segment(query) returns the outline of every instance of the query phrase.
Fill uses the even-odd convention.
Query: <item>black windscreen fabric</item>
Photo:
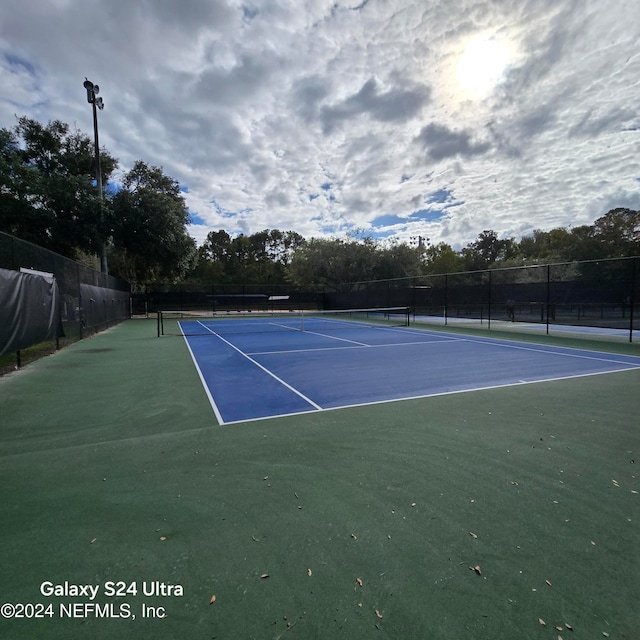
[[[80,291],[82,303],[83,317],[84,326],[89,328],[99,326],[103,326],[115,320],[120,320],[128,317],[129,309],[129,293],[112,289],[85,284],[80,284]]]
[[[64,335],[62,328],[61,313],[61,302],[57,284],[55,279],[0,268],[0,354],[18,351],[32,345]]]

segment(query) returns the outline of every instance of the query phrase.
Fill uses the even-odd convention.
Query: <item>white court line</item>
[[[615,355],[604,351],[601,358],[596,352],[568,347],[558,347],[562,350],[552,350],[543,345],[526,346],[499,339],[476,339],[450,334],[446,337],[439,332],[427,332],[432,336],[442,337],[442,339],[427,342],[423,341],[396,344],[374,345],[361,345],[365,347],[389,347],[409,345],[431,345],[443,342],[467,342],[563,356],[620,364],[624,367],[619,369],[528,380],[520,379],[516,382],[432,393],[427,393],[404,397],[350,404],[333,407],[321,407],[282,380],[218,334],[202,324],[202,326],[209,332],[219,338],[269,375],[301,397],[317,410],[326,411],[360,407],[409,400],[420,399],[472,392],[558,381],[636,370],[640,368],[640,364],[615,359]],[[186,337],[184,337],[206,392],[220,425],[229,425],[313,413],[313,410],[263,416],[255,418],[225,422],[221,416],[205,382]],[[328,350],[353,349],[362,348],[356,343],[352,346],[265,352],[253,354],[259,355]],[[426,332],[420,329],[398,329],[387,327],[380,327],[387,331],[401,331],[424,336]],[[574,353],[582,350],[586,353]],[[639,360],[633,356],[629,356],[634,360]],[[324,337],[333,337],[320,334]]]
[[[178,323],[185,342],[186,344],[197,372],[213,410],[219,424],[225,424],[225,423],[215,401],[211,394],[207,384],[193,352],[186,336],[182,330],[182,326]]]
[[[343,405],[332,407],[324,407],[323,412],[376,405],[438,397],[472,392],[492,390],[549,382],[561,381],[600,375],[607,375],[613,373],[619,373],[634,370],[633,365],[629,368],[625,368],[617,370],[595,372],[558,377],[527,381],[521,381],[496,385],[469,388],[410,396]],[[225,424],[229,425],[275,418],[285,418],[291,416],[296,416],[313,413],[309,411],[305,412],[300,411],[295,413],[275,414],[252,419],[231,421]]]
[[[408,342],[384,344],[374,344],[364,343],[314,331],[304,330],[305,333],[340,341],[351,343],[360,347],[375,348],[426,344],[430,345],[435,343],[464,341],[464,339],[453,335],[444,337],[435,331],[430,333],[419,330],[412,331],[407,328],[371,326],[372,329],[396,332],[400,331],[404,333],[410,332],[414,335],[427,335],[437,337],[438,340]],[[358,347],[314,347],[306,348],[284,350],[249,352],[253,355],[272,355],[280,353],[295,353],[330,350],[356,348]],[[277,324],[275,326],[286,326]]]
[[[271,355],[295,353],[301,353],[327,351],[355,349],[366,348],[391,348],[401,346],[414,346],[418,345],[431,346],[436,344],[440,344],[448,342],[459,342],[460,340],[441,339],[441,340],[422,341],[395,343],[371,345],[372,344],[366,344],[361,347],[356,345],[352,346],[315,347],[283,350],[253,352],[249,352],[250,355]]]
[[[558,347],[559,351],[553,350],[545,346],[540,345],[540,349],[533,346],[523,346],[516,344],[512,344],[508,341],[501,341],[498,339],[489,339],[485,340],[468,338],[462,341],[472,343],[481,344],[489,346],[495,346],[546,354],[583,359],[626,365],[630,368],[640,368],[640,360],[634,356],[628,356],[638,361],[636,363],[613,358],[601,357],[596,352],[583,350],[586,354],[578,353],[573,353],[573,351],[581,351],[580,349],[576,349],[569,347]],[[614,355],[607,352],[603,352],[603,356],[610,355]],[[587,352],[596,355],[586,355]]]
[[[363,347],[368,347],[373,346],[369,344],[343,338],[339,338],[339,337],[318,332],[305,330],[305,333],[316,335],[339,341],[347,342],[356,345]]]
[[[323,408],[310,399],[266,368],[227,340],[217,333],[207,327],[199,321],[198,321],[205,329],[217,337],[236,351],[253,364],[273,378],[307,402],[317,410],[322,410]]]

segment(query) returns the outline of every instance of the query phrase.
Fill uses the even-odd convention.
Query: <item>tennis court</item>
[[[405,309],[310,313],[305,315],[248,313],[189,319],[182,313],[177,320],[217,419],[220,424],[393,401],[601,374],[640,368],[640,358],[570,348],[536,345],[509,340],[470,337],[407,327]]]
[[[0,637],[9,640],[230,638],[367,640],[371,638],[509,640],[516,638],[637,640],[640,626],[639,434],[639,346],[591,340],[406,327],[384,318],[330,332],[305,320],[305,330],[280,327],[282,331],[243,333],[217,318],[182,326],[187,337],[157,339],[152,320],[130,320],[0,379],[0,493],[5,515],[0,521],[2,560]],[[251,399],[272,373],[322,408],[304,405],[285,416],[281,397],[270,420],[251,419],[221,429],[188,347],[193,349],[203,370],[211,359],[212,391],[226,424],[237,421],[237,410],[224,404],[227,391],[238,405]],[[42,584],[95,586],[98,596],[44,595]],[[235,377],[235,386],[257,369],[252,386],[216,388],[216,378]],[[179,585],[181,595],[148,595],[153,584]],[[106,585],[121,583],[138,588],[112,597]],[[419,388],[418,381],[427,378],[434,389]],[[26,604],[43,605],[44,618]],[[150,607],[163,615],[142,615]],[[262,409],[265,397],[250,403]]]

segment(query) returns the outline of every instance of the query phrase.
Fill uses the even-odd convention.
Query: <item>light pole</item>
[[[87,92],[87,100],[92,106],[93,114],[94,136],[95,169],[96,179],[99,194],[100,220],[103,235],[104,233],[104,202],[100,158],[98,128],[97,109],[103,110],[104,106],[102,97],[97,97],[99,90],[99,86],[94,84],[85,77],[85,81],[83,85]],[[100,259],[102,272],[108,275],[108,267],[106,249],[106,240],[103,236],[101,240]]]
[[[417,236],[411,236],[410,239],[413,245],[417,244],[418,248],[418,254],[421,258],[425,250],[425,246],[429,243],[430,239],[419,235]]]

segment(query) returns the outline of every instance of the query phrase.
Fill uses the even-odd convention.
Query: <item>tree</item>
[[[470,271],[486,269],[493,265],[499,258],[505,257],[506,250],[509,245],[508,241],[499,239],[497,233],[492,230],[485,230],[478,235],[477,240],[463,249],[461,253],[464,265],[464,269]]]
[[[304,238],[296,232],[265,229],[249,236],[242,234],[232,239],[225,230],[210,232],[205,241],[198,251],[198,262],[196,268],[188,275],[189,279],[198,282],[216,283],[271,284],[286,284],[288,267],[293,255],[305,242]]]
[[[23,162],[23,158],[16,132],[2,128],[0,132],[0,230],[16,235],[33,242],[40,243],[47,241],[46,226],[41,224],[37,219],[37,201],[34,193],[35,187],[29,188],[29,185],[35,185],[38,181],[38,175],[37,170]]]
[[[351,240],[313,238],[294,254],[289,269],[290,280],[294,285],[302,287],[316,285],[323,285],[337,288],[346,283],[371,280],[375,278],[376,260],[378,256],[378,249],[376,243],[368,237],[361,241]]]
[[[421,266],[421,259],[417,249],[404,243],[394,243],[387,247],[380,248],[377,253],[374,274],[374,279],[387,279],[416,276],[420,274]]]
[[[112,271],[129,281],[144,282],[164,280],[174,281],[179,279],[194,266],[197,255],[195,241],[187,234],[186,227],[190,218],[177,182],[163,173],[162,168],[148,165],[139,160],[123,179],[123,188],[113,197],[111,222],[113,234],[113,245],[109,258]]]
[[[625,208],[615,208],[596,220],[593,226],[595,237],[603,244],[607,257],[626,257],[640,254],[640,211],[635,211]]]
[[[70,257],[77,257],[79,252],[97,252],[108,231],[102,223],[101,203],[94,181],[93,141],[79,131],[70,132],[68,125],[59,121],[50,122],[45,126],[32,119],[21,117],[13,130],[1,129],[0,134],[0,229]],[[102,151],[102,171],[105,184],[117,165],[116,161],[107,151]]]
[[[194,269],[188,274],[187,278],[193,282],[208,283],[224,283],[226,276],[225,272],[227,267],[231,250],[231,238],[227,232],[223,230],[209,232],[205,241],[198,249],[197,261]]]
[[[434,245],[428,245],[425,249],[424,255],[425,261],[425,272],[431,274],[444,274],[464,270],[463,263],[460,255],[454,251],[450,245],[444,242]]]

